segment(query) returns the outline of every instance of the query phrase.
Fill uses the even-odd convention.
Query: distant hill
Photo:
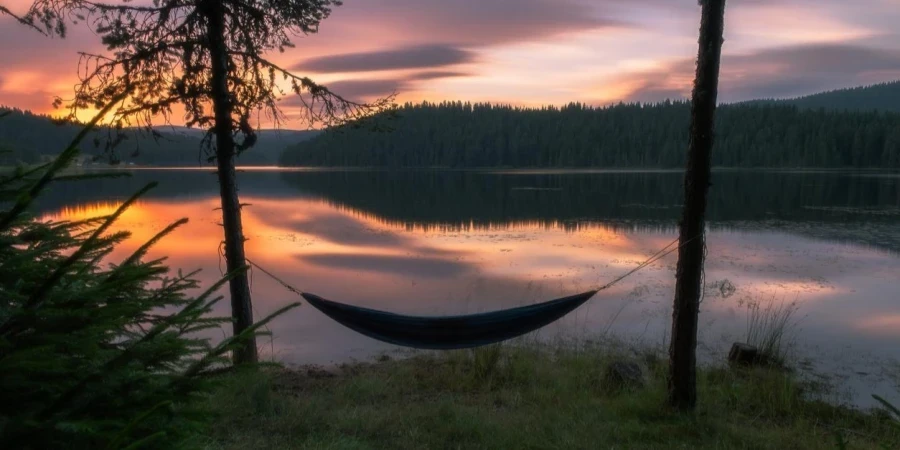
[[[57,124],[50,117],[12,108],[0,107],[0,111],[9,113],[0,119],[0,166],[21,163],[35,163],[41,161],[42,157],[59,154],[81,129],[78,124]],[[201,148],[202,131],[183,127],[158,127],[159,137],[155,138],[144,130],[131,129],[124,132],[125,140],[115,147],[114,154],[121,162],[147,166],[192,166],[209,165]],[[238,165],[276,165],[283,149],[314,136],[317,131],[273,130],[261,130],[257,145],[238,156]],[[82,143],[82,153],[87,156],[103,156],[109,134],[107,129],[100,128]],[[109,158],[101,158],[99,162],[106,162]]]
[[[0,108],[10,113],[0,119],[0,146],[9,152],[0,156],[0,165],[8,165],[16,162],[33,163],[41,161],[42,157],[58,154],[69,144],[82,127],[76,124],[57,124],[50,117],[16,109]],[[124,162],[132,162],[136,164],[185,165],[196,165],[199,157],[199,140],[194,138],[166,134],[158,142],[146,133],[139,133],[133,130],[124,131],[125,140],[117,146],[114,154]],[[83,156],[103,155],[109,135],[107,129],[99,128],[83,141],[81,147]]]
[[[772,99],[755,100],[750,102],[744,102],[745,104],[760,103],[772,103],[793,105],[806,109],[822,109],[840,111],[844,110],[855,111],[879,111],[900,112],[900,80],[891,82],[850,88],[833,90],[796,98],[776,100]]]
[[[313,130],[262,129],[258,133],[256,145],[240,155],[238,163],[242,165],[264,166],[269,165],[277,165],[281,154],[285,148],[316,136],[321,131]],[[154,129],[164,134],[200,140],[206,132],[200,129],[174,126],[159,126]]]

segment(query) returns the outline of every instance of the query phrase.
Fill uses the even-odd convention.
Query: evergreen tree
[[[68,177],[59,173],[79,154],[74,143],[53,162],[30,170],[18,169],[0,175],[0,271],[0,432],[0,449],[182,448],[209,417],[194,404],[198,395],[208,392],[212,386],[210,375],[227,363],[227,353],[240,349],[274,316],[297,305],[290,305],[214,346],[196,333],[223,326],[229,319],[208,316],[221,297],[214,294],[227,278],[192,299],[187,293],[199,287],[192,273],[170,273],[162,258],[146,260],[150,247],[187,220],[172,223],[118,264],[109,265],[104,261],[130,233],[107,232],[114,222],[140,195],[154,186],[145,187],[108,216],[78,221],[45,222],[28,214],[34,201],[52,181]]]
[[[224,235],[224,250],[228,270],[237,274],[229,281],[235,336],[253,324],[249,282],[245,271],[244,237],[235,169],[235,156],[255,144],[257,137],[251,118],[254,113],[264,112],[277,121],[283,119],[276,103],[283,93],[283,82],[295,94],[304,107],[306,121],[326,126],[342,124],[388,107],[387,99],[368,105],[348,101],[306,77],[296,75],[265,58],[267,52],[290,48],[292,36],[316,32],[320,22],[329,16],[332,7],[341,4],[336,0],[221,0],[156,0],[142,5],[125,0],[106,3],[83,0],[36,0],[26,18],[52,32],[64,35],[68,21],[82,21],[90,25],[106,45],[109,54],[82,54],[74,101],[68,104],[73,116],[80,110],[105,105],[119,97],[110,117],[117,127],[134,123],[149,127],[153,118],[160,115],[167,121],[179,108],[183,109],[187,126],[196,126],[209,131],[205,139],[214,151],[220,190]],[[235,362],[257,361],[255,342],[249,342],[243,350],[234,354]]]

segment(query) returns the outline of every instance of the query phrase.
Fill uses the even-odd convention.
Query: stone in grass
[[[728,356],[729,363],[733,365],[744,366],[763,366],[768,364],[768,358],[760,352],[758,348],[750,344],[735,342],[732,346]]]
[[[336,372],[333,368],[329,369],[321,366],[312,365],[305,366],[306,375],[311,378],[316,379],[329,378],[333,378],[337,376]]]
[[[630,390],[643,388],[645,384],[645,380],[643,371],[640,365],[634,362],[617,360],[610,363],[605,370],[603,381],[603,385],[611,391]]]

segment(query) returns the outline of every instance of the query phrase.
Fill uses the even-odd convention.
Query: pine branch
[[[20,17],[2,5],[0,5],[0,13],[2,13],[10,16],[14,19],[21,24],[31,28],[36,31],[46,36],[47,34],[46,32],[38,27],[30,20],[24,17]]]

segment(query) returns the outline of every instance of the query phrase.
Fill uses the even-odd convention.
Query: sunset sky
[[[700,10],[695,0],[347,0],[322,24],[320,34],[296,39],[297,48],[272,58],[350,98],[370,99],[397,91],[399,101],[444,100],[489,101],[531,106],[579,101],[597,105],[623,100],[651,101],[685,97],[690,91]],[[720,100],[727,102],[763,97],[789,97],[830,89],[900,79],[900,0],[729,0],[727,13]],[[103,50],[95,34],[75,26],[66,40],[45,38],[4,17],[0,18],[0,104],[50,113],[53,96],[70,94],[76,80],[77,50]],[[0,0],[3,5],[21,13],[31,2],[24,0]]]

